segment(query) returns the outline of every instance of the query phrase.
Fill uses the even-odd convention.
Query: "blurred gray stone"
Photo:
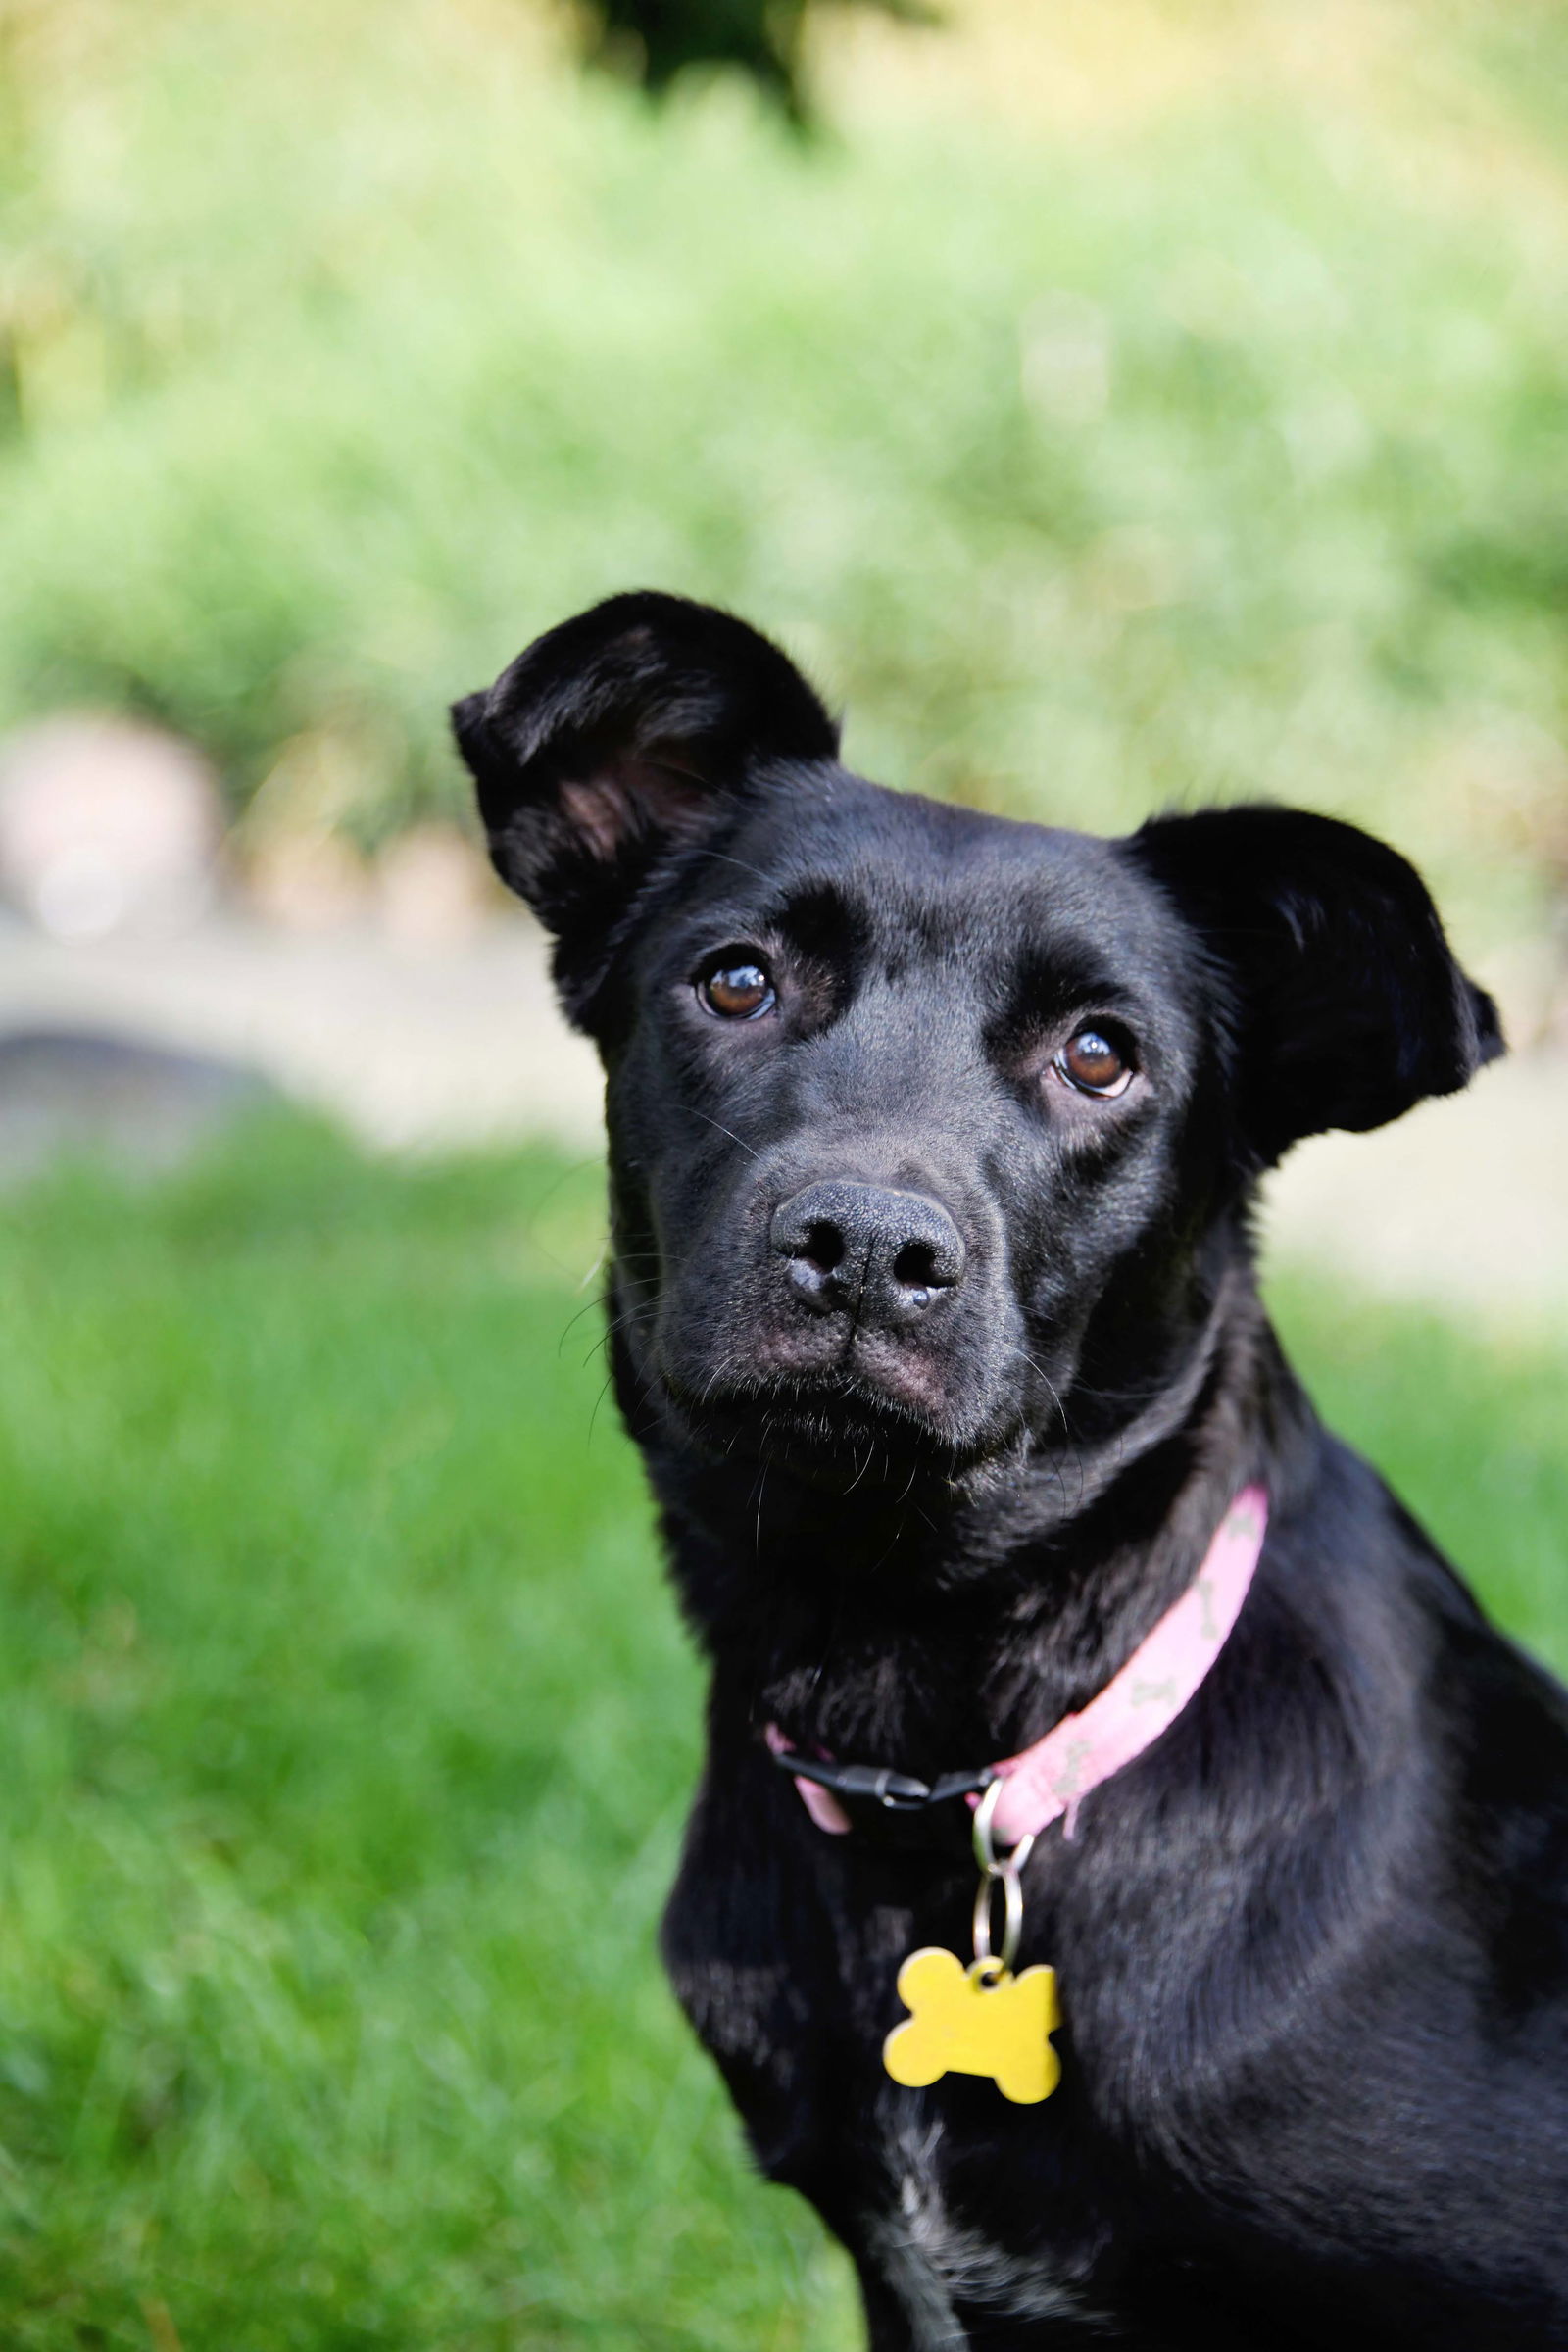
[[[284,933],[228,910],[175,940],[111,938],[69,946],[17,923],[0,922],[0,1022],[9,1027],[136,1033],[177,1051],[262,1071],[285,1093],[318,1105],[377,1145],[434,1151],[544,1132],[595,1150],[602,1128],[603,1076],[592,1048],[562,1021],[553,1003],[545,939],[523,915],[488,923],[462,949],[407,944],[378,927]]]
[[[118,1165],[155,1170],[176,1165],[229,1118],[277,1099],[262,1077],[240,1066],[99,1031],[35,1029],[0,1034],[0,1180],[26,1177],[63,1154],[105,1158]]]

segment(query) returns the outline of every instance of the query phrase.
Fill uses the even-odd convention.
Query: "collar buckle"
[[[863,1763],[845,1763],[808,1756],[797,1748],[775,1745],[770,1738],[769,1747],[772,1763],[798,1781],[808,1781],[826,1789],[845,1803],[857,1828],[880,1822],[893,1829],[889,1816],[904,1820],[912,1830],[922,1821],[936,1831],[943,1821],[940,1809],[986,1790],[998,1778],[993,1767],[945,1772],[932,1784],[889,1767]]]

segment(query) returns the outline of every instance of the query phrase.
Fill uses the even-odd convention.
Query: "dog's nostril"
[[[906,1290],[922,1289],[928,1291],[940,1281],[937,1269],[935,1251],[930,1244],[920,1241],[911,1241],[904,1246],[895,1256],[892,1269],[895,1281]]]
[[[818,1221],[808,1226],[801,1246],[793,1254],[798,1258],[810,1264],[823,1274],[831,1273],[841,1264],[845,1251],[844,1238],[839,1228],[830,1222]]]

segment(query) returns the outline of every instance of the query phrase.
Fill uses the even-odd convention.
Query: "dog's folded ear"
[[[1504,1048],[1495,1004],[1458,968],[1435,906],[1416,870],[1393,849],[1347,823],[1283,808],[1250,806],[1152,820],[1126,846],[1138,864],[1161,884],[1203,943],[1216,970],[1222,1020],[1229,1032],[1241,1128],[1259,1165],[1273,1164],[1295,1140],[1332,1128],[1366,1130],[1387,1123],[1424,1098],[1454,1093]]]
[[[491,686],[453,706],[458,746],[474,776],[495,868],[558,937],[556,971],[569,1013],[588,1026],[595,987],[624,917],[641,888],[671,857],[715,833],[756,775],[769,764],[833,760],[838,751],[838,729],[797,668],[769,641],[728,613],[670,595],[640,591],[613,597],[538,638]]]

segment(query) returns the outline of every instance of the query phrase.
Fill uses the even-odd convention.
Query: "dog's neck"
[[[1308,1475],[1318,1425],[1268,1326],[1247,1261],[1235,1260],[1170,1354],[1168,1375],[1155,1396],[1094,1396],[1093,1435],[1033,1432],[1008,1455],[954,1481],[894,1462],[838,1494],[795,1477],[779,1463],[709,1459],[659,1419],[625,1359],[619,1366],[622,1400],[647,1455],[680,1594],[695,1631],[725,1673],[714,1703],[758,1728],[773,1719],[801,1743],[818,1742],[840,1756],[886,1762],[926,1777],[1020,1746],[1094,1695],[1190,1581],[1226,1507],[1243,1485],[1260,1479],[1279,1507]]]

